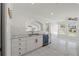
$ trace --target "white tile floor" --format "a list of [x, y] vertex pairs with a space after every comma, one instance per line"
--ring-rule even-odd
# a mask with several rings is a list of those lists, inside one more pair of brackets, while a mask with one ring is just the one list
[[52, 47], [54, 46], [50, 44], [50, 45], [40, 48], [28, 54], [25, 55], [28, 56], [63, 56], [65, 54], [61, 53], [54, 48]]

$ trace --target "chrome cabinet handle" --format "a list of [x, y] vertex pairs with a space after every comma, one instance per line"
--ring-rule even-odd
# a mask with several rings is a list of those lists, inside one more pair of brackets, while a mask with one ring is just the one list
[[21, 43], [18, 44], [21, 45]]
[[38, 39], [35, 39], [36, 44], [38, 41]]
[[21, 48], [18, 49], [21, 50]]
[[20, 38], [19, 40], [21, 40]]
[[21, 54], [21, 52], [18, 53]]

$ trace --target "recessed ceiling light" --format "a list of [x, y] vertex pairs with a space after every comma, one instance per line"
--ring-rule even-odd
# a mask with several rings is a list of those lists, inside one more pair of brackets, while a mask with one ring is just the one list
[[32, 3], [33, 6], [35, 3]]
[[49, 14], [54, 15], [54, 13], [52, 12]]

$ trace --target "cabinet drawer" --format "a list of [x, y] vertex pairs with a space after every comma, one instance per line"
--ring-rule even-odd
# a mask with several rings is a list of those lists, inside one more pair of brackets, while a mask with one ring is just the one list
[[25, 47], [25, 42], [20, 42], [18, 43], [19, 47]]
[[12, 40], [12, 47], [18, 47], [19, 46], [19, 42], [13, 42]]
[[18, 48], [20, 47], [14, 47], [16, 48], [12, 48], [12, 56], [18, 56], [19, 54], [18, 55], [19, 49]]
[[25, 53], [25, 47], [14, 47], [16, 48], [12, 48], [12, 55], [21, 55]]
[[20, 41], [17, 39], [12, 39], [12, 43], [15, 43]]
[[25, 46], [25, 41], [24, 41], [12, 40], [12, 47], [23, 46]]
[[24, 41], [24, 38], [15, 38], [17, 39], [12, 39], [13, 42], [17, 42], [22, 41], [20, 42]]
[[13, 51], [12, 56], [22, 56], [20, 55], [25, 54], [21, 51], [16, 51], [18, 52]]
[[12, 52], [12, 56], [19, 56], [18, 50], [17, 52], [13, 51]]
[[24, 38], [18, 38], [18, 41], [22, 41], [20, 42], [24, 41]]

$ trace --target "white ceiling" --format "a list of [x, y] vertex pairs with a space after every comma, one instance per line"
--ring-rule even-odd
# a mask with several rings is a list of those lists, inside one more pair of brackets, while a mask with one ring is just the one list
[[[18, 4], [14, 4], [13, 8], [15, 9], [13, 10], [17, 10], [15, 11], [22, 14], [23, 12], [25, 14], [25, 18], [26, 17], [34, 19], [41, 19], [45, 20], [43, 19], [48, 20], [54, 20], [65, 19], [67, 17], [74, 17], [72, 16], [76, 17], [77, 16], [78, 18], [79, 14], [79, 4], [77, 4], [73, 3], [75, 4], [71, 3], [72, 4], [64, 3], [59, 3], [61, 4], [55, 3], [34, 3], [36, 4], [28, 3], [16, 3]], [[51, 14], [52, 14], [52, 15], [51, 16]]]

